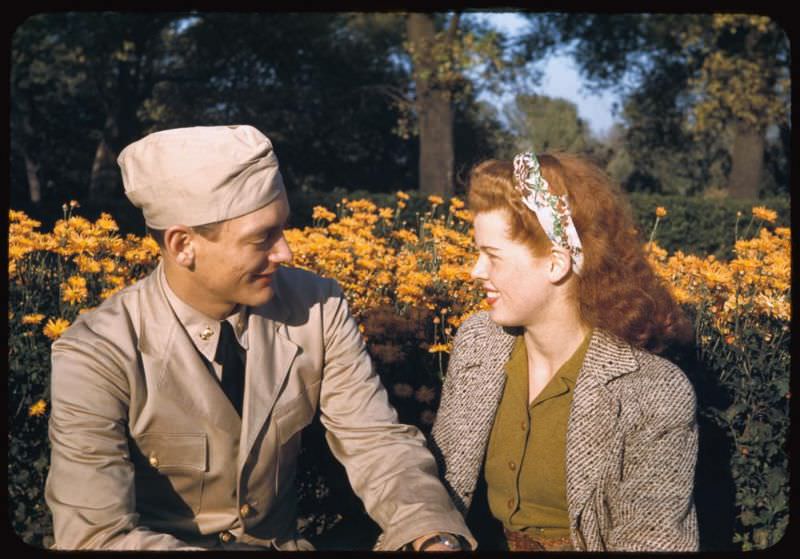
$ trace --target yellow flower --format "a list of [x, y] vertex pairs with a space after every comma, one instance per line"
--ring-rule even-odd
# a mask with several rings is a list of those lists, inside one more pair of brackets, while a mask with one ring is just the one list
[[53, 340], [58, 339], [70, 325], [69, 321], [62, 318], [51, 319], [51, 317], [46, 324], [43, 330], [44, 335]]
[[95, 225], [100, 230], [109, 232], [118, 230], [118, 226], [114, 219], [107, 213], [103, 212], [100, 217], [96, 220]]
[[450, 205], [451, 211], [462, 209], [464, 208], [465, 204], [462, 200], [456, 197], [452, 197], [450, 201]]
[[435, 206], [443, 204], [444, 200], [439, 196], [435, 195], [432, 195], [428, 197], [428, 201]]
[[42, 416], [45, 414], [47, 407], [47, 403], [42, 398], [35, 403], [29, 407], [28, 415], [32, 417], [35, 416]]
[[111, 259], [104, 259], [99, 263], [105, 273], [110, 274], [115, 272], [116, 268], [116, 262]]
[[397, 198], [401, 200], [407, 200], [411, 197], [409, 195], [402, 191], [397, 191], [396, 194]]
[[429, 347], [428, 352], [431, 353], [447, 352], [448, 354], [450, 351], [450, 346], [447, 344], [434, 344]]
[[774, 223], [777, 218], [777, 213], [774, 211], [762, 206], [752, 207], [752, 213], [754, 217], [770, 223]]
[[37, 313], [33, 314], [24, 315], [21, 320], [22, 324], [36, 325], [40, 323], [46, 316], [42, 314]]
[[392, 219], [393, 215], [394, 215], [393, 211], [389, 208], [381, 208], [379, 211], [379, 216], [384, 219], [388, 220]]
[[155, 239], [148, 235], [141, 240], [141, 248], [152, 257], [158, 256], [160, 253], [160, 247]]
[[656, 215], [658, 218], [662, 218], [666, 216], [667, 215], [667, 211], [664, 207], [660, 206], [659, 205], [656, 209]]
[[101, 269], [101, 265], [91, 256], [83, 254], [78, 255], [74, 260], [77, 265], [80, 271], [86, 273], [98, 273]]
[[336, 214], [330, 211], [323, 206], [314, 206], [312, 215], [312, 219], [317, 220], [321, 220], [332, 221], [336, 219]]
[[86, 279], [80, 276], [71, 276], [66, 283], [61, 283], [62, 295], [62, 300], [67, 303], [76, 304], [83, 302], [88, 296], [88, 290], [86, 286]]

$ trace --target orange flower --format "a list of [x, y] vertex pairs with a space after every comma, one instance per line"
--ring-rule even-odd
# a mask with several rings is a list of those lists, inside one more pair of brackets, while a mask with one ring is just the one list
[[667, 211], [664, 207], [660, 206], [659, 205], [656, 209], [656, 215], [658, 218], [662, 218], [666, 216], [667, 215]]
[[66, 329], [70, 326], [70, 322], [62, 318], [57, 318], [55, 319], [49, 319], [43, 330], [44, 335], [53, 340], [55, 340], [61, 336]]
[[774, 211], [762, 206], [752, 207], [752, 213], [754, 217], [770, 223], [774, 223], [777, 218], [777, 213]]
[[35, 403], [29, 407], [28, 415], [32, 417], [35, 416], [42, 416], [45, 414], [47, 407], [47, 403], [42, 398]]
[[20, 321], [24, 324], [35, 325], [40, 323], [45, 317], [45, 315], [36, 313], [37, 314], [24, 315]]

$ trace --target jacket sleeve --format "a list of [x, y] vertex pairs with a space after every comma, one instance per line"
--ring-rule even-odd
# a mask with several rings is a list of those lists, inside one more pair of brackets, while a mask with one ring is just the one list
[[413, 426], [398, 423], [398, 417], [379, 378], [375, 373], [360, 333], [338, 285], [332, 283], [332, 290], [322, 308], [325, 343], [324, 371], [320, 394], [321, 420], [327, 431], [326, 438], [334, 456], [344, 465], [351, 485], [364, 504], [366, 510], [383, 531], [377, 547], [386, 550], [397, 549], [419, 537], [434, 532], [448, 532], [466, 537], [474, 549], [476, 543], [438, 478], [434, 458], [427, 449], [423, 435]]
[[698, 431], [696, 419], [696, 401], [693, 388], [683, 372], [672, 364], [657, 358], [665, 366], [640, 389], [640, 422], [625, 438], [622, 476], [617, 495], [608, 499], [611, 524], [606, 544], [609, 551], [697, 551], [699, 546], [697, 519], [693, 499], [694, 476], [698, 449]]
[[168, 534], [154, 532], [139, 524], [135, 510], [134, 473], [127, 441], [126, 428], [129, 400], [128, 382], [122, 369], [110, 355], [116, 349], [92, 337], [89, 329], [83, 328], [80, 335], [70, 339], [65, 336], [54, 344], [52, 354], [51, 396], [52, 402], [49, 430], [51, 445], [51, 463], [44, 496], [53, 516], [55, 547], [59, 549], [90, 549], [141, 550], [196, 549]]

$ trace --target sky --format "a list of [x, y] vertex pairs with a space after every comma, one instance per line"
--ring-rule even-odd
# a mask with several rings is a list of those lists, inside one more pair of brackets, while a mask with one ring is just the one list
[[[580, 117], [588, 122], [593, 133], [598, 136], [606, 134], [615, 121], [611, 113], [613, 103], [619, 100], [617, 96], [607, 92], [598, 95], [590, 94], [583, 86], [583, 82], [571, 57], [564, 55], [554, 55], [535, 65], [544, 70], [543, 80], [533, 92], [551, 97], [567, 99], [576, 105]], [[483, 15], [493, 26], [511, 36], [523, 30], [527, 23], [525, 19], [512, 12], [496, 12]], [[513, 99], [513, 93], [500, 98], [485, 93], [482, 98], [492, 103], [500, 109], [503, 105]]]

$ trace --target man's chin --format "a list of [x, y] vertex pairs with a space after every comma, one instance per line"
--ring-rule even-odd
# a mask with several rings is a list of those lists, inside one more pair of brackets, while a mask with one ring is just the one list
[[253, 294], [245, 304], [248, 306], [254, 307], [263, 305], [269, 302], [274, 296], [274, 289], [270, 286], [260, 290], [256, 293]]

